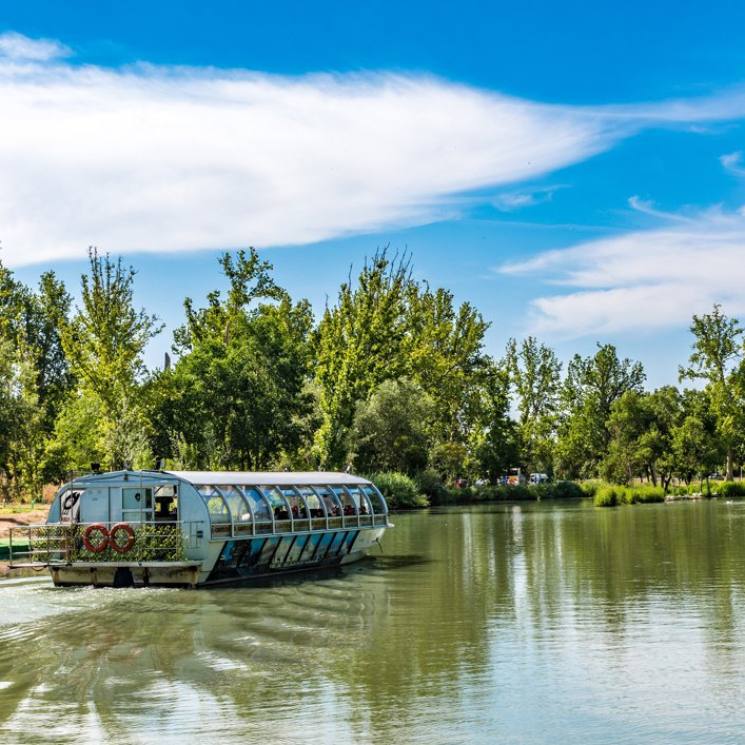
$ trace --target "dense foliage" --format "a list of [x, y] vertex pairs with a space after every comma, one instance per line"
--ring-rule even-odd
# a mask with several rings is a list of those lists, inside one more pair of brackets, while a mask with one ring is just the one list
[[[219, 258], [227, 291], [211, 291], [203, 301], [184, 300], [184, 324], [174, 332], [172, 358], [159, 371], [144, 368], [146, 345], [163, 329], [156, 318], [134, 305], [135, 270], [91, 249], [89, 270], [81, 279], [79, 305], [52, 272], [43, 275], [37, 288], [25, 287], [0, 263], [0, 485], [3, 497], [38, 496], [44, 484], [98, 461], [104, 468], [155, 467], [158, 462], [194, 469], [347, 469], [375, 475], [397, 505], [414, 506], [426, 495], [432, 503], [493, 498], [578, 496], [578, 488], [561, 480], [592, 479], [584, 489], [600, 503], [645, 501], [723, 470], [729, 479], [721, 494], [738, 495], [739, 485], [730, 485], [735, 470], [745, 459], [745, 341], [742, 328], [716, 305], [711, 313], [693, 317], [691, 358], [680, 370], [680, 381], [695, 380], [693, 389], [670, 385], [647, 391], [642, 364], [621, 357], [613, 345], [600, 343], [592, 356], [575, 356], [564, 366], [551, 348], [532, 337], [508, 343], [504, 355], [495, 359], [484, 351], [488, 322], [469, 302], [458, 304], [450, 291], [414, 279], [410, 258], [378, 252], [342, 285], [317, 322], [306, 299], [295, 300], [275, 282], [271, 266], [251, 248]], [[552, 485], [507, 489], [499, 484], [509, 468], [549, 475]], [[602, 480], [622, 487], [596, 486]]]

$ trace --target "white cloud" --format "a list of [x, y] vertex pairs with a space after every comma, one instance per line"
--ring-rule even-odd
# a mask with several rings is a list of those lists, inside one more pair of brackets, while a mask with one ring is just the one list
[[0, 35], [0, 58], [17, 60], [46, 61], [57, 58], [69, 56], [71, 52], [66, 46], [55, 40], [43, 39], [33, 39], [15, 32], [6, 32]]
[[745, 217], [742, 213], [726, 214], [718, 210], [709, 210], [673, 228], [661, 228], [594, 240], [565, 249], [544, 252], [527, 261], [504, 265], [498, 270], [506, 274], [528, 275], [538, 280], [571, 289], [567, 292], [541, 297], [533, 301], [532, 329], [537, 333], [563, 338], [638, 330], [648, 330], [687, 325], [693, 313], [705, 312], [716, 302], [722, 303], [728, 313], [745, 314]]
[[567, 186], [565, 185], [554, 185], [523, 191], [504, 192], [496, 196], [493, 202], [494, 206], [499, 210], [505, 212], [509, 212], [526, 207], [534, 206], [540, 204], [551, 201], [555, 192]]
[[745, 165], [743, 165], [742, 156], [742, 151], [737, 151], [728, 154], [722, 155], [719, 160], [724, 168], [737, 175], [741, 176], [745, 176]]
[[456, 195], [465, 191], [526, 181], [587, 158], [651, 123], [707, 120], [745, 113], [745, 99], [737, 92], [714, 100], [639, 107], [589, 108], [544, 105], [420, 76], [378, 74], [283, 77], [236, 71], [138, 66], [117, 70], [49, 61], [64, 50], [61, 44], [5, 34], [0, 61], [0, 237], [4, 262], [15, 265], [81, 256], [91, 243], [112, 251], [162, 251], [310, 242], [346, 234], [421, 223], [455, 215], [462, 208]]

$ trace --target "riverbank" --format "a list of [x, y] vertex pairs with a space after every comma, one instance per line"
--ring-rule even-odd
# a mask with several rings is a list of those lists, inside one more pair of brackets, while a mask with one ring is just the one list
[[43, 504], [39, 506], [35, 506], [20, 504], [11, 504], [11, 505], [0, 507], [0, 539], [9, 537], [10, 528], [45, 522], [49, 509], [49, 505]]

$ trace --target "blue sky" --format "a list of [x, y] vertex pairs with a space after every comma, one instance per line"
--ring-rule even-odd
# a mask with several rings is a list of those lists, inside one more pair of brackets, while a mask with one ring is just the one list
[[88, 244], [123, 255], [138, 268], [138, 299], [161, 316], [170, 328], [153, 345], [148, 360], [156, 365], [170, 344], [170, 329], [179, 322], [183, 295], [199, 298], [218, 284], [217, 251], [254, 244], [274, 263], [279, 282], [320, 309], [354, 265], [383, 244], [413, 252], [417, 274], [475, 303], [490, 321], [489, 350], [499, 354], [507, 338], [534, 332], [566, 356], [575, 350], [590, 352], [596, 340], [615, 342], [623, 354], [644, 360], [651, 385], [672, 381], [688, 350], [687, 318], [716, 302], [745, 319], [745, 157], [745, 9], [742, 3], [450, 3], [433, 3], [27, 2], [0, 5], [0, 237], [3, 260], [29, 283], [50, 266], [76, 286]]

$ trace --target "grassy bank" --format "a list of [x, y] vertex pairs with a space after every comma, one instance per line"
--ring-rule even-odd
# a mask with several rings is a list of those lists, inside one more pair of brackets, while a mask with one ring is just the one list
[[696, 481], [688, 485], [673, 485], [666, 490], [661, 486], [655, 486], [646, 484], [634, 485], [620, 485], [595, 482], [586, 482], [582, 486], [587, 496], [592, 497], [595, 505], [605, 507], [626, 504], [657, 503], [665, 501], [668, 495], [675, 496], [695, 495], [707, 498], [719, 497], [724, 498], [745, 497], [745, 482], [725, 481]]

